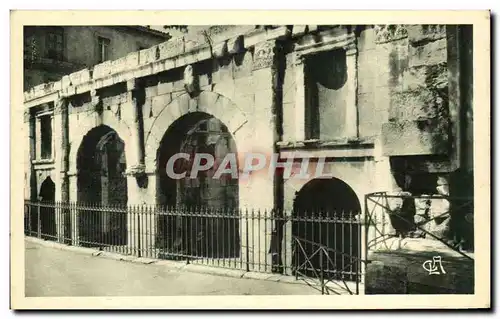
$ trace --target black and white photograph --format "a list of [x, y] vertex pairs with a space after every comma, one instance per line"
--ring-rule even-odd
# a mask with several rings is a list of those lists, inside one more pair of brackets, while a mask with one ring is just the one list
[[[21, 263], [13, 265], [23, 276], [20, 305], [33, 297], [81, 297], [240, 296], [300, 296], [312, 300], [346, 300], [363, 309], [362, 295], [386, 299], [386, 308], [399, 308], [389, 298], [434, 295], [420, 299], [419, 304], [431, 308], [434, 296], [476, 299], [476, 308], [489, 306], [490, 237], [489, 180], [478, 189], [478, 169], [489, 179], [489, 105], [489, 95], [477, 90], [477, 80], [489, 87], [489, 73], [478, 78], [479, 63], [489, 62], [489, 11], [475, 11], [469, 17], [487, 21], [478, 25], [464, 18], [463, 23], [442, 23], [443, 17], [434, 23], [399, 23], [305, 24], [260, 24], [191, 23], [150, 25], [117, 23], [87, 24], [33, 23], [25, 19], [15, 27], [23, 47], [18, 104], [12, 104], [22, 114], [14, 144], [23, 158], [11, 158], [20, 173], [10, 181], [18, 183], [16, 229]], [[466, 305], [469, 299], [456, 299], [456, 309]]]

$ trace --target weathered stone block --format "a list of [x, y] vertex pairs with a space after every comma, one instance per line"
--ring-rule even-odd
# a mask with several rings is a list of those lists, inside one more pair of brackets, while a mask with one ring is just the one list
[[155, 115], [153, 111], [152, 104], [152, 98], [146, 98], [144, 103], [142, 107], [143, 111], [143, 118], [145, 119], [154, 117]]
[[283, 140], [292, 140], [294, 139], [295, 131], [295, 106], [293, 102], [291, 103], [284, 103], [283, 106]]
[[448, 152], [448, 134], [443, 120], [428, 120], [426, 121], [411, 121], [383, 123], [382, 128], [383, 154], [387, 156], [425, 155], [436, 155], [441, 154], [446, 155]]
[[374, 77], [370, 77], [366, 76], [367, 77], [358, 77], [358, 93], [361, 94], [366, 93], [370, 93], [375, 91], [375, 83], [376, 81]]
[[437, 117], [445, 104], [442, 97], [438, 95], [436, 91], [432, 91], [428, 89], [422, 89], [418, 91], [394, 92], [392, 96], [391, 105], [389, 112], [389, 120], [415, 120], [433, 118]]
[[76, 72], [70, 74], [69, 77], [72, 85], [76, 86], [76, 85], [87, 82], [90, 80], [90, 74], [88, 69], [83, 69], [83, 70]]
[[293, 27], [292, 32], [293, 36], [299, 36], [305, 33], [306, 31], [307, 26], [305, 25], [293, 25]]
[[104, 77], [108, 76], [111, 72], [111, 61], [107, 61], [100, 64], [98, 64], [94, 66], [93, 75], [93, 79], [103, 78]]
[[246, 94], [253, 86], [253, 81], [251, 76], [248, 77], [240, 78], [234, 80], [234, 85], [236, 94]]
[[221, 65], [217, 71], [219, 76], [218, 83], [225, 82], [232, 82], [233, 80], [233, 65], [232, 61], [225, 65]]
[[126, 68], [129, 69], [136, 67], [139, 63], [139, 52], [133, 52], [131, 53], [130, 53], [125, 57], [126, 61]]
[[158, 86], [155, 85], [153, 86], [146, 87], [144, 88], [146, 97], [153, 97], [157, 95], [158, 95]]
[[157, 90], [157, 94], [160, 95], [164, 94], [169, 93], [173, 90], [173, 83], [171, 82], [167, 82], [163, 83], [158, 83]]
[[448, 76], [446, 64], [439, 64], [435, 65], [416, 67], [410, 68], [405, 71], [403, 77], [403, 91], [413, 91], [420, 90], [424, 88], [434, 88], [439, 90], [443, 90], [447, 87], [448, 83]]
[[154, 61], [156, 62], [152, 63], [152, 72], [154, 73], [158, 73], [162, 72], [166, 70], [165, 63], [165, 61]]
[[375, 48], [375, 30], [372, 28], [365, 28], [361, 33], [359, 38], [358, 39], [358, 50], [361, 52]]
[[[66, 75], [61, 78], [61, 88], [63, 89], [71, 85], [70, 75]], [[40, 86], [36, 86], [32, 88], [33, 92], [37, 92], [35, 91], [41, 89], [41, 87]]]
[[363, 94], [359, 94], [358, 100], [359, 126], [359, 134], [364, 137], [371, 136], [375, 136], [380, 134], [380, 126], [384, 121], [384, 113], [376, 109], [375, 102], [375, 98], [374, 93], [367, 93]]
[[253, 111], [254, 103], [254, 95], [252, 94], [236, 94], [234, 98], [234, 102], [237, 106], [243, 112], [247, 114], [252, 112]]
[[157, 46], [153, 46], [153, 47], [143, 50], [139, 51], [139, 64], [146, 64], [154, 62], [156, 59], [156, 50]]
[[414, 67], [424, 65], [430, 65], [442, 63], [446, 62], [447, 60], [446, 39], [440, 39], [438, 40], [421, 45], [417, 46], [410, 46], [409, 53], [409, 67]]
[[407, 38], [408, 35], [407, 30], [405, 25], [376, 25], [374, 29], [376, 43], [384, 43], [393, 41], [398, 40], [403, 38]]
[[173, 57], [184, 53], [185, 51], [185, 42], [183, 37], [179, 37], [181, 38], [174, 38], [166, 42], [162, 43], [158, 45], [160, 54], [160, 59], [164, 59]]
[[410, 44], [415, 45], [419, 44], [419, 43], [432, 41], [445, 38], [446, 36], [446, 25], [407, 25], [406, 28], [408, 33], [408, 37]]
[[261, 69], [259, 70], [255, 70], [253, 73], [254, 90], [257, 92], [263, 90], [268, 90], [272, 89], [272, 74], [270, 70], [271, 69]]
[[253, 62], [251, 52], [246, 51], [248, 52], [243, 52], [238, 54], [234, 56], [233, 76], [235, 79], [237, 78], [250, 76], [252, 74]]
[[112, 61], [111, 64], [112, 72], [115, 73], [122, 72], [126, 70], [127, 68], [127, 57], [122, 57], [122, 58]]
[[203, 74], [199, 76], [199, 86], [202, 87], [206, 86], [210, 84], [211, 84], [211, 82], [208, 74]]
[[221, 82], [213, 85], [213, 87], [212, 91], [217, 93], [230, 99], [234, 98], [235, 92], [235, 87], [233, 81], [228, 81], [226, 82]]
[[172, 100], [170, 94], [162, 94], [164, 95], [159, 95], [152, 98], [152, 111], [154, 115], [155, 116], [159, 114], [171, 101]]

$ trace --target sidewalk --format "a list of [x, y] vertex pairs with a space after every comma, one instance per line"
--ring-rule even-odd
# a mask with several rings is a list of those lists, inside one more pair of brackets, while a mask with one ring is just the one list
[[[26, 238], [25, 243], [25, 255], [26, 297], [45, 296], [139, 296], [184, 295], [307, 295], [322, 294], [317, 289], [304, 284], [242, 278], [207, 273], [195, 272], [183, 268], [179, 269], [161, 263], [147, 264], [153, 261], [131, 262], [92, 255], [92, 251], [84, 248], [68, 247], [54, 243], [31, 238]], [[205, 268], [203, 272], [220, 271], [203, 266], [196, 266]], [[273, 274], [263, 274], [268, 277]]]

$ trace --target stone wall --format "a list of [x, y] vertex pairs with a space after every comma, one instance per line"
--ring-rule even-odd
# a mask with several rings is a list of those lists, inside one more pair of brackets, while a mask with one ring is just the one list
[[448, 133], [449, 127], [448, 88], [446, 29], [444, 25], [408, 25], [396, 27], [406, 29], [407, 37], [400, 40], [394, 40], [382, 45], [387, 49], [387, 59], [385, 63], [388, 67], [387, 82], [391, 83], [389, 105], [389, 118], [382, 128], [382, 134], [384, 141], [384, 152], [388, 155], [447, 155], [450, 147]]
[[[68, 102], [69, 144], [64, 146], [61, 137], [61, 113], [55, 113], [55, 162], [44, 170], [51, 170], [56, 186], [56, 199], [63, 176], [69, 175], [69, 200], [77, 200], [78, 151], [86, 136], [97, 127], [107, 126], [115, 131], [124, 143], [127, 168], [128, 204], [154, 204], [159, 202], [160, 194], [158, 151], [166, 133], [173, 123], [194, 113], [206, 113], [220, 120], [233, 136], [238, 153], [259, 152], [270, 156], [278, 147], [280, 152], [307, 151], [312, 158], [327, 156], [326, 171], [353, 188], [362, 206], [365, 193], [388, 190], [395, 186], [388, 156], [446, 154], [448, 139], [447, 127], [448, 123], [447, 101], [448, 79], [446, 34], [441, 26], [392, 26], [360, 27], [339, 26], [317, 29], [311, 26], [282, 27], [249, 29], [215, 33], [213, 39], [181, 37], [65, 76], [59, 81], [38, 86], [25, 93], [25, 109], [33, 109], [45, 103], [64, 100]], [[285, 208], [291, 208], [295, 194], [307, 181], [282, 183], [265, 172], [239, 182], [239, 208], [269, 209], [284, 201]], [[306, 80], [308, 59], [319, 53], [337, 50], [345, 53], [345, 63], [334, 67], [326, 78], [328, 85], [317, 86], [319, 135], [314, 138], [305, 133], [310, 109], [308, 94], [309, 85]], [[69, 151], [67, 172], [62, 162], [64, 149]], [[267, 255], [267, 247], [262, 247], [260, 254]]]

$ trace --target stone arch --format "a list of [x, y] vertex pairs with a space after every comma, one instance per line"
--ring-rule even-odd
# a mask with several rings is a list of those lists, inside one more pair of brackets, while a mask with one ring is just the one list
[[[55, 208], [50, 206], [42, 206], [40, 209], [40, 227], [42, 238], [51, 240], [55, 240], [57, 238], [56, 223]], [[39, 193], [39, 197], [42, 202], [53, 203], [55, 200], [55, 185], [49, 174], [41, 184]]]
[[146, 134], [145, 145], [145, 164], [147, 172], [155, 172], [157, 163], [157, 151], [160, 146], [161, 141], [167, 130], [175, 121], [185, 115], [195, 112], [202, 112], [213, 116], [218, 119], [226, 125], [229, 131], [237, 142], [238, 130], [248, 122], [246, 114], [238, 108], [234, 102], [228, 98], [218, 93], [207, 91], [202, 91], [197, 97], [191, 98], [187, 93], [179, 96], [166, 105], [163, 109], [157, 116], [152, 125], [150, 131]]
[[[293, 214], [296, 219], [292, 224], [292, 236], [296, 237], [303, 246], [303, 250], [295, 250], [297, 254], [293, 260], [300, 266], [308, 257], [315, 268], [319, 269], [323, 261], [323, 268], [332, 268], [337, 271], [325, 274], [331, 279], [343, 279], [354, 280], [359, 268], [357, 260], [361, 254], [361, 227], [356, 223], [357, 217], [361, 212], [361, 203], [353, 189], [346, 183], [340, 179], [332, 177], [333, 178], [315, 178], [304, 184], [296, 194], [293, 205]], [[319, 248], [318, 244], [324, 245], [330, 248], [329, 255], [331, 262], [325, 260], [321, 261], [318, 255], [313, 253]], [[299, 219], [314, 219], [314, 222], [304, 222]]]
[[[333, 177], [342, 181], [350, 187], [356, 195], [359, 202], [364, 203], [364, 195], [370, 191], [370, 186], [372, 182], [370, 168], [363, 168], [363, 170], [354, 169], [350, 168], [345, 170], [345, 167], [336, 167], [334, 171], [329, 172]], [[316, 163], [312, 160], [310, 166], [314, 168], [310, 170], [310, 176], [307, 178], [292, 178], [284, 181], [284, 185], [285, 199], [289, 199], [285, 203], [285, 209], [289, 210], [293, 210], [293, 198], [295, 198], [295, 194], [301, 190], [306, 184], [317, 178], [314, 174], [316, 167]], [[321, 179], [326, 178], [333, 178], [329, 175], [328, 177], [322, 176]], [[326, 165], [332, 166], [332, 164], [327, 162]], [[361, 213], [364, 208], [361, 204]], [[363, 182], [359, 181], [363, 179]]]
[[127, 188], [127, 180], [124, 175], [126, 170], [126, 158], [125, 143], [115, 130], [105, 125], [100, 125], [91, 129], [84, 137], [77, 152], [76, 165], [78, 172], [76, 177], [77, 185], [77, 201], [88, 207], [79, 212], [79, 227], [80, 243], [85, 245], [106, 244], [122, 244], [126, 242], [127, 236], [127, 216], [108, 210], [94, 209], [93, 207], [116, 205], [123, 207], [127, 204], [128, 195]]
[[[226, 258], [238, 256], [240, 251], [239, 220], [230, 217], [238, 215], [239, 199], [239, 178], [226, 173], [218, 178], [212, 178], [222, 162], [228, 154], [233, 155], [235, 162], [238, 154], [236, 143], [227, 126], [219, 119], [205, 112], [196, 111], [188, 113], [177, 119], [168, 127], [157, 151], [156, 183], [157, 203], [177, 209], [181, 209], [191, 212], [199, 212], [200, 208], [208, 214], [222, 214], [229, 217], [224, 218], [200, 220], [175, 216], [162, 216], [158, 218], [157, 246], [165, 257], [188, 253], [192, 255], [210, 257], [222, 257]], [[210, 153], [214, 158], [214, 165], [209, 169], [190, 177], [190, 168], [193, 163], [193, 154]], [[178, 152], [190, 154], [190, 159], [176, 162], [173, 169], [177, 174], [184, 173], [185, 177], [178, 179], [167, 174], [167, 162]]]
[[104, 125], [115, 131], [124, 142], [125, 146], [126, 163], [134, 163], [133, 159], [128, 157], [135, 153], [130, 149], [134, 146], [130, 143], [131, 133], [130, 128], [125, 121], [117, 119], [110, 111], [104, 111], [102, 116], [100, 116], [96, 113], [89, 113], [83, 118], [79, 118], [77, 127], [70, 127], [70, 136], [75, 139], [70, 143], [70, 152], [69, 157], [70, 161], [69, 166], [69, 170], [72, 174], [77, 172], [77, 158], [79, 149], [85, 136], [93, 129], [99, 126]]

